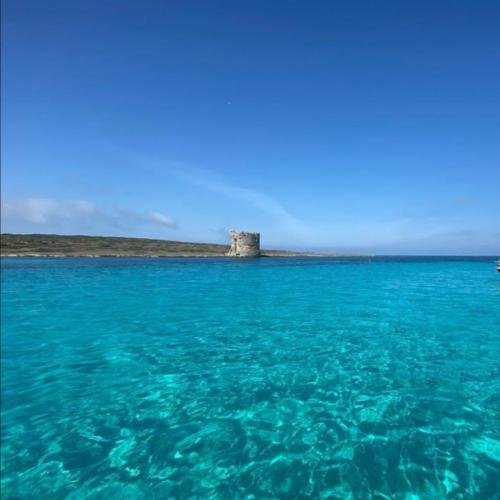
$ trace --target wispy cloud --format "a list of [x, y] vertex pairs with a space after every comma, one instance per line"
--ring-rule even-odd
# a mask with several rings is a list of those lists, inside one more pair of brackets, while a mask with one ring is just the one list
[[121, 209], [109, 210], [100, 209], [91, 202], [83, 200], [59, 200], [47, 198], [23, 198], [1, 202], [1, 217], [3, 230], [15, 232], [22, 232], [26, 230], [65, 230], [74, 231], [83, 230], [93, 232], [114, 229], [126, 231], [143, 227], [149, 227], [153, 226], [167, 228], [173, 228], [177, 226], [176, 221], [171, 217], [158, 211], [142, 212]]
[[153, 222], [164, 226], [171, 227], [175, 227], [176, 223], [170, 216], [163, 214], [159, 212], [153, 211], [148, 214], [148, 218]]
[[112, 147], [112, 152], [121, 156], [124, 161], [135, 163], [143, 172], [147, 171], [161, 179], [165, 174], [173, 177], [191, 186], [220, 195], [232, 200], [236, 200], [270, 216], [269, 220], [278, 224], [282, 230], [288, 233], [293, 233], [297, 236], [303, 236], [309, 232], [308, 227], [304, 222], [289, 211], [285, 206], [272, 196], [252, 188], [236, 184], [220, 177], [218, 173], [209, 169], [199, 168], [183, 162], [166, 159], [153, 158]]
[[287, 229], [294, 230], [298, 230], [303, 228], [303, 223], [289, 212], [285, 207], [272, 197], [268, 195], [253, 189], [239, 186], [219, 179], [210, 171], [181, 165], [169, 171], [179, 179], [187, 183], [226, 197], [235, 200], [246, 203], [261, 211], [266, 213], [271, 216], [283, 226]]
[[6, 202], [2, 202], [1, 207], [2, 221], [22, 221], [34, 224], [41, 225], [49, 224], [57, 220], [67, 220], [85, 217], [89, 217], [96, 214], [96, 210], [95, 205], [87, 201], [81, 200], [60, 201], [44, 198], [26, 198]]

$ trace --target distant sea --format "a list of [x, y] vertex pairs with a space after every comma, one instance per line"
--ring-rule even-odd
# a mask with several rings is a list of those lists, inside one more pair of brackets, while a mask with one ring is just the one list
[[2, 437], [1, 487], [3, 499], [164, 499], [168, 498], [259, 499], [284, 498], [347, 499], [498, 499], [500, 490], [500, 278], [491, 258], [383, 258], [361, 259], [309, 258], [264, 258], [257, 260], [174, 258], [158, 259], [2, 258], [1, 307], [1, 413]]

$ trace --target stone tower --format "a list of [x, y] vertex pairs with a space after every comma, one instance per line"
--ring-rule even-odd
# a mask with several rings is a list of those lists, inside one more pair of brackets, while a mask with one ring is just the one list
[[258, 233], [231, 231], [231, 236], [230, 249], [227, 256], [236, 257], [260, 257], [260, 234]]

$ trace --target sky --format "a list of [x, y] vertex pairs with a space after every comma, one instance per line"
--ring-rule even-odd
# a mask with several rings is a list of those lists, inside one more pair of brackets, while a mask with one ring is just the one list
[[325, 1], [57, 0], [3, 0], [2, 5], [2, 187], [2, 232], [135, 236], [187, 241], [226, 242], [230, 228], [260, 232], [263, 247], [400, 254], [499, 255], [500, 247], [500, 2], [493, 0]]

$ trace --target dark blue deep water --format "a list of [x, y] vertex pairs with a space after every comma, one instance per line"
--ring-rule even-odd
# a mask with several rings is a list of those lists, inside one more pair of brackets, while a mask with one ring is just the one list
[[2, 499], [161, 499], [165, 498], [262, 499], [282, 498], [383, 499], [500, 498], [500, 280], [491, 259], [394, 259], [350, 260], [289, 258], [242, 261], [223, 259], [20, 259], [2, 259], [1, 319], [2, 339]]

